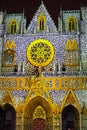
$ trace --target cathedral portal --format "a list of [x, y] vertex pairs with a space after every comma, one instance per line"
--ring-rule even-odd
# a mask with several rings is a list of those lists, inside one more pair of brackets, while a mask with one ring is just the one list
[[62, 130], [79, 130], [79, 113], [77, 109], [73, 106], [71, 105], [67, 105], [69, 106], [65, 107], [62, 113]]
[[52, 130], [53, 126], [52, 110], [51, 107], [47, 101], [43, 98], [39, 96], [34, 98], [28, 103], [28, 104], [25, 109], [24, 114], [24, 130], [26, 129], [27, 130], [38, 130], [36, 129], [41, 130]]

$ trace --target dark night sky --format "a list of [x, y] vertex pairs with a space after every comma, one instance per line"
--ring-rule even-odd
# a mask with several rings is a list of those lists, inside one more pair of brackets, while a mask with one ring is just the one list
[[[20, 13], [24, 10], [23, 9], [25, 10], [25, 15], [29, 21], [30, 23], [30, 21], [34, 15], [36, 11], [40, 5], [41, 4], [41, 0], [0, 0], [0, 10], [7, 11], [7, 13]], [[83, 6], [87, 6], [87, 0], [43, 0], [43, 2], [45, 5], [48, 11], [56, 25], [57, 25], [57, 21], [60, 7], [62, 7], [62, 9], [80, 9], [81, 5]]]

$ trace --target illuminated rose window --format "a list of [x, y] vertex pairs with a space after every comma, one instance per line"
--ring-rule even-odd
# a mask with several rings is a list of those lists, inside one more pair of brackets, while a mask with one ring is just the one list
[[52, 44], [47, 40], [43, 39], [38, 39], [30, 43], [27, 49], [27, 57], [30, 63], [34, 65], [35, 66], [46, 66], [53, 60], [54, 54], [54, 48]]

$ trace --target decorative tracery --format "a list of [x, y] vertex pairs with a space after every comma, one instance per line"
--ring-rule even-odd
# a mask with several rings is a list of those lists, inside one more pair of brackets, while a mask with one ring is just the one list
[[[13, 67], [16, 65], [16, 45], [13, 39], [11, 42], [8, 40], [7, 40], [4, 46], [3, 60], [3, 69], [5, 67], [6, 70], [6, 67]], [[11, 69], [12, 68], [10, 68], [10, 69]]]
[[40, 15], [38, 18], [38, 31], [44, 31], [46, 28], [46, 17], [42, 11]]
[[9, 24], [10, 24], [10, 32], [11, 34], [18, 33], [18, 23], [16, 19], [12, 19]]
[[31, 43], [28, 47], [27, 52], [27, 57], [30, 63], [34, 65], [35, 66], [45, 66], [49, 64], [53, 59], [54, 55], [54, 49], [51, 43], [48, 41], [44, 39], [38, 39], [32, 42]]
[[76, 24], [76, 19], [75, 18], [71, 16], [71, 17], [68, 18], [68, 30], [71, 31], [76, 30], [77, 29]]
[[68, 39], [65, 46], [65, 63], [67, 70], [74, 70], [74, 71], [79, 69], [79, 49], [78, 44], [75, 38], [72, 42], [70, 39]]
[[38, 106], [35, 110], [33, 114], [33, 120], [37, 118], [47, 119], [46, 118], [46, 113], [44, 109], [40, 106]]

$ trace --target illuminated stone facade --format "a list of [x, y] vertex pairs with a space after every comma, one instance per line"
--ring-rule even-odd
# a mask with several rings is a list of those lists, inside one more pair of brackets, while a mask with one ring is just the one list
[[58, 18], [58, 30], [54, 23], [45, 6], [42, 2], [31, 21], [28, 27], [26, 27], [26, 19], [24, 13], [16, 14], [8, 14], [0, 11], [0, 130], [87, 130], [87, 69], [87, 7], [81, 7], [80, 10], [70, 10], [64, 11], [60, 10], [60, 15]]

